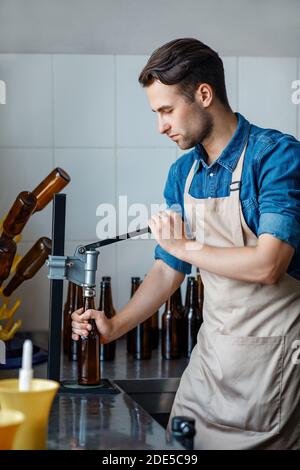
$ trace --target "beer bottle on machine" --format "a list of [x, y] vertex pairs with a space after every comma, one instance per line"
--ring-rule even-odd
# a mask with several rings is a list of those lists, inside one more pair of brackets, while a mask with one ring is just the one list
[[[104, 276], [100, 285], [100, 295], [99, 310], [104, 312], [107, 318], [112, 318], [115, 314], [115, 310], [113, 306], [112, 297], [111, 284], [110, 277]], [[110, 343], [104, 344], [100, 344], [100, 360], [104, 361], [111, 360], [115, 359], [116, 341], [111, 341]]]
[[63, 347], [64, 351], [68, 356], [70, 355], [72, 335], [72, 325], [71, 327], [72, 321], [71, 315], [76, 309], [76, 285], [72, 282], [68, 282], [67, 300], [64, 306], [63, 334]]
[[175, 293], [167, 300], [165, 311], [162, 316], [162, 357], [165, 359], [176, 359], [180, 357], [180, 336], [182, 332], [182, 319], [181, 315], [176, 304], [176, 298]]
[[19, 285], [25, 281], [33, 277], [36, 273], [44, 264], [46, 260], [51, 253], [51, 246], [52, 244], [50, 239], [46, 237], [41, 237], [31, 248], [24, 256], [17, 265], [15, 274], [7, 285], [3, 291], [4, 296], [9, 297]]
[[[133, 336], [134, 330], [129, 330], [131, 331], [127, 332], [127, 352], [130, 354], [134, 353], [133, 352]], [[141, 281], [140, 277], [131, 277], [131, 299], [138, 288], [141, 282]]]
[[49, 175], [32, 191], [38, 201], [35, 208], [35, 212], [42, 210], [52, 199], [55, 194], [60, 192], [71, 180], [71, 179], [67, 172], [58, 167], [49, 173]]
[[203, 320], [202, 315], [199, 308], [198, 297], [198, 286], [195, 277], [189, 275], [188, 280], [186, 295], [186, 300], [184, 313], [183, 320], [183, 351], [185, 356], [190, 357], [192, 351], [196, 343], [198, 331], [200, 327]]
[[0, 238], [0, 286], [2, 285], [3, 281], [5, 281], [8, 277], [10, 273], [11, 267], [12, 266], [16, 251], [16, 245], [15, 241], [10, 239]]
[[[99, 353], [100, 347], [100, 336], [96, 326], [95, 320], [92, 319], [88, 321], [92, 327], [87, 337], [80, 337], [78, 349], [78, 383], [81, 385], [98, 385], [100, 382], [100, 357]], [[84, 312], [90, 309], [95, 309], [94, 299], [95, 297], [95, 289], [91, 288], [84, 288], [84, 299], [83, 312]]]
[[35, 208], [37, 203], [37, 198], [33, 193], [26, 191], [22, 191], [17, 197], [3, 223], [3, 230], [2, 237], [9, 238], [13, 238], [17, 235], [21, 233], [25, 225], [29, 219]]
[[[75, 307], [71, 313], [70, 311], [71, 315], [75, 309], [76, 310], [79, 309], [83, 307], [83, 288], [80, 286], [76, 284], [74, 289], [75, 303]], [[76, 341], [71, 338], [70, 349], [69, 355], [69, 359], [72, 361], [77, 361], [78, 359], [78, 347], [79, 341]], [[70, 322], [72, 326], [72, 318]]]

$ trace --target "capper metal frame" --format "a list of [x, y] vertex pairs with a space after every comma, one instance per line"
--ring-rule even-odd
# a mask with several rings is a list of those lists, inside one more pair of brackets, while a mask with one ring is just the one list
[[103, 240], [99, 240], [91, 244], [85, 246], [81, 245], [77, 247], [73, 256], [64, 256], [65, 234], [66, 194], [58, 194], [54, 196], [53, 206], [52, 227], [52, 253], [46, 262], [49, 269], [48, 277], [50, 280], [50, 300], [49, 325], [50, 323], [48, 358], [48, 366], [47, 375], [48, 379], [55, 380], [60, 382], [61, 350], [61, 336], [63, 304], [63, 281], [67, 280], [76, 284], [84, 288], [95, 289], [96, 285], [96, 275], [98, 267], [98, 259], [99, 253], [98, 248], [151, 232], [149, 227], [137, 230], [126, 234]]

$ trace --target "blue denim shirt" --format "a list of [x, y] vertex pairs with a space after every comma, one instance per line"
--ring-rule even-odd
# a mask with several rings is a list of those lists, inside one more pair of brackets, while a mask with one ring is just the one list
[[[164, 192], [164, 196], [168, 207], [179, 204], [184, 215], [183, 196], [186, 179], [194, 161], [197, 160], [194, 177], [189, 192], [194, 198], [215, 198], [229, 196], [229, 188], [233, 173], [248, 136], [248, 143], [245, 155], [241, 184], [240, 197], [244, 218], [249, 227], [257, 237], [264, 233], [268, 233], [294, 247], [296, 251], [288, 268], [287, 273], [300, 280], [300, 142], [291, 136], [272, 129], [264, 129], [251, 124], [240, 114], [236, 113], [238, 120], [237, 129], [226, 147], [221, 154], [209, 167], [206, 162], [207, 156], [204, 147], [200, 144], [177, 160], [170, 168]], [[191, 265], [174, 257], [157, 245], [155, 252], [155, 259], [160, 259], [176, 270], [187, 274], [191, 273]]]

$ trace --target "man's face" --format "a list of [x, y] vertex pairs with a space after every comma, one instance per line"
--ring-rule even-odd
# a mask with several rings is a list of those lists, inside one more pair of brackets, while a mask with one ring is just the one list
[[183, 150], [191, 148], [200, 143], [210, 134], [213, 126], [213, 120], [211, 114], [203, 106], [197, 96], [194, 102], [190, 103], [187, 100], [178, 90], [177, 85], [167, 85], [163, 84], [156, 79], [150, 86], [146, 87], [146, 90], [150, 105], [153, 111], [157, 113], [158, 119], [158, 126], [160, 134], [165, 134], [179, 146]]

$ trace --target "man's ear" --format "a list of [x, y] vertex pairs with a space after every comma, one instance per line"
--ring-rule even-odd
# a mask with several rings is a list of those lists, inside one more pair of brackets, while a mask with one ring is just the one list
[[201, 103], [204, 108], [206, 108], [211, 105], [214, 95], [213, 89], [212, 88], [209, 84], [205, 83], [201, 83], [196, 90], [195, 95], [196, 100], [200, 103]]

